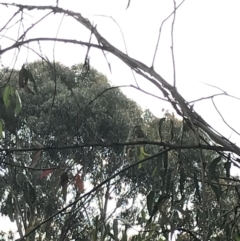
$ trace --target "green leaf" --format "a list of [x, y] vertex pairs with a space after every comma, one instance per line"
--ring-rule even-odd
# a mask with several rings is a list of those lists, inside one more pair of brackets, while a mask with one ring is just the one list
[[146, 214], [143, 208], [141, 211], [141, 216], [144, 222], [146, 221]]
[[12, 194], [10, 191], [7, 197], [6, 202], [7, 213], [12, 223], [13, 222], [14, 222], [13, 212], [14, 210], [12, 198]]
[[149, 154], [145, 152], [144, 147], [145, 146], [141, 146], [139, 150], [139, 154], [138, 159], [141, 160], [146, 159], [144, 158], [151, 156]]
[[16, 116], [19, 114], [22, 108], [22, 106], [21, 99], [17, 90], [15, 90], [16, 100], [15, 115]]
[[0, 120], [0, 138], [3, 138], [3, 123], [1, 119]]
[[11, 86], [7, 85], [9, 86], [6, 86], [4, 90], [3, 97], [4, 104], [7, 110], [8, 106], [9, 107], [11, 100], [11, 96], [14, 96], [14, 90]]
[[184, 188], [184, 184], [186, 179], [184, 171], [184, 169], [185, 168], [181, 167], [180, 174], [180, 181], [179, 179], [180, 187], [179, 186], [181, 195], [183, 195]]
[[92, 229], [92, 239], [93, 241], [97, 241], [97, 229]]
[[152, 174], [152, 177], [155, 176], [157, 169], [157, 168], [156, 166]]
[[220, 187], [220, 185], [216, 185], [211, 183], [212, 184], [210, 184], [212, 189], [214, 192], [218, 201], [219, 201], [222, 195], [221, 185]]
[[147, 196], [147, 207], [149, 215], [153, 214], [152, 213], [153, 204], [154, 200], [154, 193], [155, 192], [151, 191], [150, 192]]
[[168, 152], [164, 152], [166, 153], [163, 153], [163, 159], [164, 163], [165, 175], [167, 173], [168, 165]]
[[240, 236], [238, 232], [235, 232], [233, 235], [236, 241], [240, 241]]
[[166, 192], [169, 193], [171, 186], [171, 179], [173, 171], [173, 169], [171, 168], [169, 168], [167, 173], [166, 182]]
[[167, 194], [162, 194], [158, 199], [158, 200], [155, 204], [153, 209], [149, 220], [148, 219], [148, 224], [150, 224], [153, 217], [161, 208], [161, 207], [167, 198], [169, 198], [169, 195]]
[[170, 122], [171, 126], [170, 134], [171, 132], [171, 140], [173, 140], [174, 136], [174, 122], [171, 118]]
[[162, 140], [162, 126], [163, 122], [167, 119], [165, 118], [161, 118], [160, 120], [159, 118], [158, 129], [159, 135], [161, 142]]
[[226, 177], [229, 178], [230, 178], [230, 172], [231, 166], [231, 162], [226, 162], [224, 166], [226, 171]]
[[33, 85], [35, 93], [38, 95], [38, 91], [36, 83], [34, 78], [33, 77], [33, 76], [29, 70], [27, 70], [28, 72], [28, 77], [31, 82], [32, 82], [34, 86]]
[[115, 240], [118, 240], [118, 220], [116, 219], [114, 219], [113, 224], [113, 228], [114, 236]]
[[217, 169], [216, 171], [218, 163], [221, 161], [221, 156], [220, 156], [216, 158], [210, 163], [209, 168], [209, 181], [210, 183], [213, 178], [216, 179], [217, 173]]
[[[163, 182], [163, 187], [165, 183], [165, 176], [166, 174], [164, 170], [163, 163], [163, 155], [159, 155], [157, 158], [157, 166], [158, 172]], [[159, 150], [162, 151], [162, 149]]]
[[201, 201], [201, 197], [200, 193], [198, 180], [197, 176], [197, 172], [195, 169], [194, 174], [194, 182], [196, 190], [196, 194], [198, 197], [200, 203]]
[[122, 237], [121, 241], [127, 241], [128, 239], [127, 240], [127, 235], [126, 231], [123, 230], [122, 233]]
[[105, 240], [105, 239], [110, 233], [110, 231], [111, 229], [109, 224], [106, 224], [103, 236], [103, 240]]
[[227, 161], [224, 165], [224, 167], [226, 171], [226, 177], [229, 178], [230, 178], [230, 173], [231, 165], [230, 158], [231, 160], [231, 155], [229, 152]]
[[221, 160], [221, 156], [220, 156], [216, 158], [210, 163], [209, 168], [209, 170], [214, 171], [216, 170], [217, 165]]

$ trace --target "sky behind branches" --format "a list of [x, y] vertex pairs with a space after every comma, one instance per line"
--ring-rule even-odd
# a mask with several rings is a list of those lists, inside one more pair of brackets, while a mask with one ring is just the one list
[[[239, 13], [240, 1], [236, 0], [186, 0], [177, 11], [174, 29], [174, 50], [176, 66], [176, 87], [188, 102], [199, 98], [223, 92], [208, 85], [213, 85], [220, 88], [229, 94], [239, 97], [240, 79], [240, 17]], [[59, 0], [59, 6], [80, 13], [96, 25], [100, 34], [116, 47], [126, 52], [122, 35], [118, 25], [120, 26], [124, 36], [129, 56], [151, 66], [157, 40], [159, 28], [162, 22], [173, 10], [173, 2], [168, 0], [131, 0], [130, 7], [125, 11], [128, 1], [114, 0]], [[29, 32], [28, 38], [49, 37], [69, 38], [89, 42], [90, 33], [76, 21], [67, 16], [63, 18], [59, 13], [46, 18]], [[124, 63], [110, 54], [106, 54], [111, 67], [112, 73], [109, 69], [108, 64], [101, 51], [93, 48], [90, 51], [90, 64], [99, 71], [106, 75], [113, 85], [119, 85], [136, 84], [131, 71]], [[55, 60], [69, 66], [84, 61], [87, 47], [60, 43], [46, 42], [41, 44], [40, 50], [38, 43], [31, 43], [29, 46], [42, 53], [52, 60], [54, 51]], [[172, 17], [163, 26], [154, 69], [165, 79], [173, 85], [173, 71], [171, 53], [171, 31]], [[201, 100], [194, 105], [194, 109], [211, 125], [234, 143], [240, 145], [239, 136], [224, 123], [212, 104], [211, 100]], [[214, 98], [217, 107], [229, 125], [233, 127], [236, 131], [240, 132], [240, 115], [238, 109], [240, 101], [226, 96], [221, 96]], [[148, 108], [157, 116], [162, 116], [162, 108], [166, 108], [172, 111], [170, 104], [144, 94], [132, 88], [122, 88], [123, 92], [129, 97], [133, 99], [143, 108]], [[38, 59], [37, 55], [22, 47], [14, 68], [20, 68], [24, 62]], [[24, 29], [45, 15], [48, 11], [28, 11], [24, 17]], [[18, 8], [0, 6], [0, 29]], [[138, 83], [142, 89], [162, 97], [161, 93], [145, 79], [135, 74]], [[1, 55], [1, 62], [4, 66], [12, 67], [16, 57], [14, 55], [15, 49]], [[55, 1], [45, 0], [38, 1], [26, 0], [19, 0], [13, 2], [21, 4], [28, 4], [55, 5]], [[18, 36], [19, 22], [6, 32], [0, 33], [15, 40]], [[0, 36], [0, 43], [2, 50], [15, 42]], [[12, 0], [4, 2], [12, 3]], [[181, 2], [176, 0], [177, 5]], [[13, 22], [19, 19], [18, 16]], [[19, 30], [22, 32], [22, 25]]]

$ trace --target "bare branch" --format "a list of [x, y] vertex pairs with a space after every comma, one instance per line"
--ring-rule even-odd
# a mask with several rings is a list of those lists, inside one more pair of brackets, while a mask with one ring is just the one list
[[176, 2], [177, 1], [173, 0], [174, 8], [173, 18], [171, 30], [171, 51], [172, 55], [173, 71], [173, 85], [176, 89], [176, 68], [175, 63], [174, 48], [174, 37], [173, 35], [174, 31], [174, 27], [176, 16]]
[[224, 118], [221, 113], [218, 109], [215, 103], [213, 98], [212, 97], [212, 102], [216, 110], [225, 124], [233, 131], [237, 134], [240, 135], [240, 133], [238, 132], [228, 124]]
[[160, 146], [173, 149], [201, 149], [219, 151], [226, 151], [233, 152], [235, 147], [231, 148], [218, 146], [210, 145], [204, 145], [200, 144], [196, 145], [177, 145], [163, 142], [155, 141], [136, 141], [134, 142], [123, 142], [103, 143], [105, 142], [99, 143], [88, 143], [71, 145], [59, 146], [47, 146], [41, 147], [21, 148], [0, 148], [0, 152], [6, 152], [7, 154], [17, 152], [26, 152], [44, 150], [42, 151], [55, 150], [78, 149], [80, 148], [87, 147], [110, 147], [121, 146], [148, 145], [153, 145]]
[[159, 31], [156, 47], [154, 53], [152, 64], [152, 68], [154, 68], [154, 64], [158, 48], [160, 40], [161, 33], [163, 25], [176, 11], [185, 1], [186, 0], [183, 0], [174, 10], [174, 11], [163, 20], [159, 29]]
[[21, 11], [19, 10], [17, 11], [13, 14], [13, 15], [8, 21], [0, 30], [0, 32], [5, 29], [6, 29], [7, 25], [11, 22], [14, 17], [18, 15]]

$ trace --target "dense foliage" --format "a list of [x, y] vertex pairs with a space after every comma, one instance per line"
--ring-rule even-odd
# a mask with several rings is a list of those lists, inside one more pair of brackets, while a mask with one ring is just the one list
[[[164, 117], [159, 120], [148, 109], [144, 112], [132, 101], [116, 88], [112, 88], [105, 77], [94, 69], [86, 72], [81, 64], [69, 68], [60, 64], [40, 62], [29, 63], [25, 68], [32, 76], [28, 84], [28, 92], [19, 84], [22, 80], [18, 70], [10, 71], [5, 69], [1, 71], [2, 93], [1, 117], [5, 124], [5, 137], [1, 141], [2, 148], [34, 148], [49, 147], [44, 150], [10, 152], [1, 151], [1, 180], [0, 184], [1, 212], [17, 224], [20, 236], [26, 234], [43, 221], [59, 210], [108, 178], [106, 185], [88, 195], [62, 213], [39, 227], [37, 231], [28, 236], [28, 240], [168, 240], [168, 236], [179, 232], [177, 240], [201, 240], [202, 231], [208, 229], [209, 240], [227, 240], [238, 232], [238, 223], [234, 222], [240, 217], [237, 211], [239, 201], [237, 180], [230, 178], [227, 157], [224, 153], [211, 150], [201, 150], [194, 148], [177, 148], [182, 145], [197, 145], [196, 135], [186, 122], [182, 122], [172, 114], [164, 110]], [[4, 92], [7, 85], [17, 90], [23, 105], [17, 116], [11, 106], [7, 108], [4, 99]], [[101, 143], [155, 141], [166, 143], [175, 147], [170, 150], [160, 145], [141, 144], [132, 146], [117, 145], [102, 147]], [[207, 180], [205, 193], [207, 202], [204, 208], [202, 201], [203, 191], [201, 187], [201, 165], [200, 156], [204, 160]], [[110, 179], [114, 173], [137, 162], [138, 164]], [[205, 144], [209, 142], [209, 137], [200, 131], [201, 143]], [[207, 217], [203, 217], [203, 208], [207, 209]], [[210, 219], [208, 227], [202, 222]], [[140, 162], [145, 158], [150, 158], [145, 162]], [[86, 144], [85, 148], [77, 146]]]

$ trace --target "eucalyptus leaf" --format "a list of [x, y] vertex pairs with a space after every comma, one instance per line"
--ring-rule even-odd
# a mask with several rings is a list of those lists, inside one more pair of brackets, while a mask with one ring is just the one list
[[152, 214], [152, 210], [154, 201], [154, 195], [155, 195], [153, 191], [149, 191], [151, 192], [147, 195], [147, 207], [149, 215], [151, 215]]
[[197, 172], [198, 171], [194, 170], [194, 183], [196, 190], [196, 194], [199, 200], [200, 203], [201, 201], [201, 197], [200, 193], [198, 180], [197, 176]]
[[218, 164], [221, 160], [221, 156], [220, 156], [216, 158], [210, 163], [208, 173], [208, 182], [210, 183], [213, 181], [211, 180], [216, 180], [218, 183], [219, 172], [218, 174], [217, 167]]
[[162, 126], [163, 122], [167, 119], [165, 118], [160, 118], [158, 124], [158, 131], [161, 142], [163, 138], [162, 137]]
[[11, 96], [14, 96], [14, 90], [11, 86], [7, 85], [4, 90], [3, 97], [4, 104], [7, 110], [8, 106], [9, 107], [11, 100]]
[[113, 227], [114, 239], [117, 240], [118, 240], [118, 220], [116, 219], [114, 219], [113, 223]]
[[15, 90], [16, 101], [15, 116], [17, 116], [20, 112], [22, 108], [22, 106], [21, 99], [17, 90]]
[[0, 118], [0, 138], [3, 138], [3, 122]]

